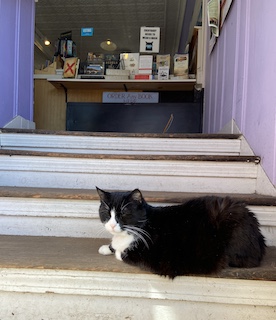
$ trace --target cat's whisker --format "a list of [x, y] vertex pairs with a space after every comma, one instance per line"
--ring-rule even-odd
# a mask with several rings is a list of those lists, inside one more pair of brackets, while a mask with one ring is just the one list
[[131, 228], [145, 235], [148, 239], [152, 241], [149, 233], [143, 229], [138, 227], [132, 226], [131, 227]]
[[148, 242], [145, 237], [147, 237], [152, 243], [152, 240], [149, 234], [144, 230], [140, 228], [132, 226], [126, 226], [125, 230], [126, 230], [131, 233], [137, 236], [138, 239], [142, 240], [147, 248], [149, 249], [149, 245]]
[[128, 233], [131, 233], [137, 236], [137, 240], [140, 240], [138, 239], [142, 240], [146, 247], [149, 249], [149, 246], [145, 238], [140, 234], [138, 232], [133, 230], [130, 230], [126, 229], [130, 232]]
[[99, 237], [106, 234], [106, 228], [105, 230], [104, 226], [101, 226], [97, 231], [97, 233], [96, 231], [94, 236], [96, 237]]

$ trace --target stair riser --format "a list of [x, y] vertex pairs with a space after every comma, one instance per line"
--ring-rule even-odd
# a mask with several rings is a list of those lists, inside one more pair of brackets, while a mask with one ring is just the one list
[[[0, 234], [5, 235], [51, 236], [66, 237], [103, 238], [109, 238], [110, 234], [105, 231], [98, 215], [99, 201], [46, 199], [16, 198], [10, 198], [0, 198], [1, 211], [0, 220]], [[266, 239], [269, 246], [276, 246], [276, 207], [270, 206], [248, 206], [256, 215], [260, 223], [262, 231]], [[163, 203], [152, 203], [152, 205], [158, 206], [169, 205]]]
[[232, 319], [243, 320], [272, 319], [275, 315], [276, 294], [275, 283], [271, 281], [260, 281], [225, 279], [202, 277], [179, 277], [173, 281], [149, 274], [142, 274], [138, 275], [117, 273], [76, 271], [62, 270], [42, 270], [14, 269], [0, 269], [0, 288], [1, 292], [0, 309], [0, 319], [24, 319], [40, 319], [55, 319], [59, 318], [66, 319], [105, 319], [109, 320], [126, 319], [138, 320], [151, 319], [165, 320], [169, 319], [182, 320], [184, 314], [190, 320], [223, 319], [228, 320]]
[[88, 189], [94, 189], [96, 185], [101, 188], [127, 190], [137, 188], [150, 191], [170, 191], [193, 192], [235, 193], [254, 193], [256, 188], [256, 181], [258, 169], [258, 165], [253, 163], [239, 162], [191, 161], [148, 160], [94, 159], [72, 158], [65, 158], [30, 156], [6, 156], [2, 155], [0, 159], [0, 164], [1, 178], [0, 185], [5, 186], [15, 186], [36, 187]]
[[5, 149], [30, 150], [36, 151], [55, 152], [84, 153], [115, 154], [203, 154], [236, 155], [240, 155], [241, 143], [240, 139], [185, 139], [163, 138], [106, 137], [93, 137], [73, 136], [51, 135], [29, 134], [8, 134], [2, 133], [0, 136], [0, 148]]

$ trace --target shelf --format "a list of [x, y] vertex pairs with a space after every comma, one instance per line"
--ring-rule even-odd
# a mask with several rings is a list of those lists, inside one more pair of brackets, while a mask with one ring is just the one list
[[191, 91], [196, 83], [196, 79], [174, 80], [122, 80], [88, 79], [54, 79], [50, 77], [46, 79], [55, 87], [59, 89], [64, 88], [62, 89], [93, 90], [101, 89], [104, 90], [116, 90], [127, 91], [132, 90], [155, 91]]

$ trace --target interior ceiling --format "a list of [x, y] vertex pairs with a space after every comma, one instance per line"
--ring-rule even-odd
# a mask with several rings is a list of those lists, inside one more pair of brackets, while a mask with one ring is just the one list
[[[160, 41], [160, 54], [170, 53], [172, 55], [177, 52], [183, 52], [188, 38], [191, 33], [191, 26], [195, 25], [198, 19], [201, 5], [201, 0], [123, 0], [118, 1], [110, 0], [38, 0], [36, 3], [36, 39], [39, 34], [40, 40], [44, 37], [51, 41], [51, 46], [47, 48], [40, 46], [40, 48], [48, 57], [54, 53], [53, 45], [60, 36], [61, 33], [72, 30], [72, 38], [76, 44], [77, 48], [77, 54], [82, 60], [86, 60], [87, 52], [106, 53], [100, 46], [100, 42], [110, 39], [118, 46], [114, 53], [127, 52], [139, 52], [140, 26], [149, 26], [160, 27], [161, 32]], [[92, 37], [81, 37], [81, 29], [90, 27], [94, 28], [94, 33]]]

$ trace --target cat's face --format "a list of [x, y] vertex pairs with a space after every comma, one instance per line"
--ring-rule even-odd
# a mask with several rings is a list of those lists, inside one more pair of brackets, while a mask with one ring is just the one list
[[140, 229], [146, 221], [146, 211], [144, 205], [144, 200], [140, 191], [136, 189], [130, 192], [107, 192], [97, 188], [97, 191], [100, 197], [101, 202], [100, 206], [99, 211], [100, 218], [106, 229], [109, 232], [113, 235], [117, 235], [124, 231], [128, 231], [132, 234], [134, 230]]

